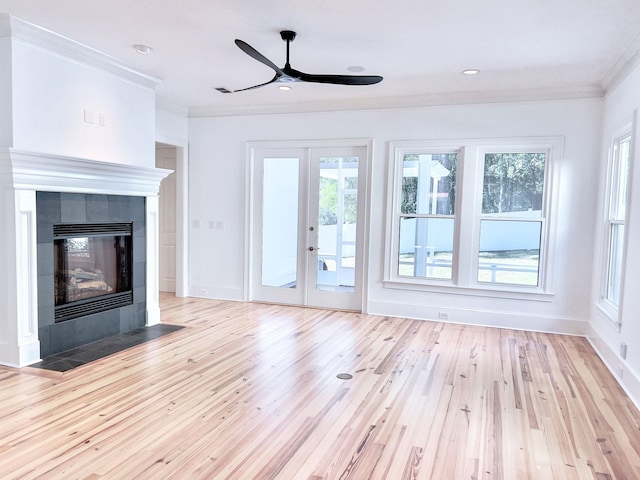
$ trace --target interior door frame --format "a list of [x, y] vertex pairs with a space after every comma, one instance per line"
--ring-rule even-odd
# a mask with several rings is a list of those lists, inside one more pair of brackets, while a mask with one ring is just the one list
[[[164, 292], [176, 293], [177, 279], [175, 274], [177, 270], [177, 248], [176, 244], [177, 232], [176, 212], [177, 186], [176, 176], [177, 164], [177, 147], [156, 142], [155, 155], [155, 167], [174, 171], [161, 181], [159, 193], [159, 214], [158, 218], [159, 234], [159, 291]], [[167, 270], [174, 272], [174, 278], [166, 278]], [[173, 246], [173, 252], [168, 254], [166, 248], [168, 244]], [[166, 235], [173, 236], [173, 242], [166, 243]], [[171, 227], [172, 232], [167, 232], [166, 227]], [[173, 190], [166, 189], [173, 183]]]
[[161, 135], [156, 135], [155, 145], [162, 144], [176, 148], [176, 167], [175, 171], [176, 177], [176, 250], [176, 288], [175, 295], [178, 297], [184, 297], [188, 296], [188, 280], [189, 276], [188, 265], [189, 252], [188, 205], [189, 192], [188, 183], [189, 174], [188, 163], [189, 154], [187, 141]]
[[256, 151], [271, 149], [275, 151], [303, 149], [351, 147], [362, 147], [365, 151], [365, 156], [362, 160], [363, 177], [365, 181], [361, 191], [361, 195], [363, 203], [362, 227], [363, 237], [361, 242], [362, 256], [362, 266], [359, 272], [357, 280], [362, 286], [359, 299], [362, 313], [366, 313], [368, 294], [368, 280], [369, 263], [368, 258], [369, 244], [371, 167], [373, 141], [369, 138], [350, 138], [343, 139], [302, 140], [286, 141], [248, 141], [245, 146], [246, 162], [245, 169], [246, 173], [245, 182], [245, 240], [244, 263], [244, 284], [243, 301], [250, 301], [252, 297], [252, 292], [254, 264], [253, 260], [255, 215], [260, 212], [254, 212], [254, 184]]

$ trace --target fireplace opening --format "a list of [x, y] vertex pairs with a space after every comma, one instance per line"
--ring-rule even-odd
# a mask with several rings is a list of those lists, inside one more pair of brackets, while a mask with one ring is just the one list
[[54, 272], [55, 322], [65, 321], [98, 312], [133, 304], [132, 273], [133, 269], [132, 258], [132, 223], [100, 223], [96, 224], [85, 223], [81, 224], [54, 224]]

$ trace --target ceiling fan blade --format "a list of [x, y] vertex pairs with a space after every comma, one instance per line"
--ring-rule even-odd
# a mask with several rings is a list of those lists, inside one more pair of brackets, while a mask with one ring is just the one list
[[273, 79], [267, 82], [260, 84], [248, 87], [242, 89], [234, 90], [233, 93], [245, 91], [259, 88], [275, 82], [279, 77], [279, 75], [276, 75]]
[[308, 82], [345, 85], [371, 85], [376, 84], [382, 81], [384, 77], [372, 75], [344, 75], [322, 74], [309, 74], [292, 69], [289, 62], [289, 49], [291, 41], [295, 40], [296, 34], [294, 31], [285, 30], [281, 32], [281, 38], [286, 42], [287, 48], [286, 62], [285, 66], [281, 68], [276, 65], [250, 45], [239, 39], [235, 40], [236, 45], [244, 52], [256, 60], [273, 69], [276, 73], [273, 79], [268, 82], [233, 91], [233, 93], [254, 89], [276, 82]]
[[384, 77], [378, 76], [342, 75], [338, 75], [308, 74], [301, 72], [296, 72], [298, 77], [301, 81], [308, 82], [322, 83], [346, 85], [370, 85], [378, 83], [382, 81]]
[[244, 52], [256, 60], [262, 63], [271, 68], [279, 74], [283, 74], [282, 70], [267, 58], [251, 46], [245, 42], [239, 39], [235, 39], [235, 44]]

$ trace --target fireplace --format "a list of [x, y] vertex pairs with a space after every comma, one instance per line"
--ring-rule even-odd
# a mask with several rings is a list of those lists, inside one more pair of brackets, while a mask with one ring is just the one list
[[38, 283], [38, 327], [41, 355], [45, 357], [108, 337], [137, 329], [147, 324], [146, 266], [147, 262], [145, 197], [130, 196], [36, 191], [38, 256], [37, 261]]
[[[0, 242], [6, 254], [0, 256], [0, 304], [4, 309], [0, 319], [0, 364], [19, 367], [35, 363], [45, 357], [115, 335], [160, 323], [158, 284], [158, 192], [161, 180], [172, 172], [152, 167], [121, 164], [4, 148], [0, 150], [0, 191], [3, 199], [0, 203]], [[64, 313], [65, 321], [60, 318], [60, 299], [56, 300], [56, 240], [62, 239], [54, 229], [56, 225], [87, 225], [131, 224], [130, 235], [113, 235], [128, 237], [131, 247], [129, 262], [130, 289], [134, 303], [102, 311], [94, 304], [88, 314], [73, 318]], [[93, 300], [105, 301], [128, 293], [118, 292], [118, 278], [104, 282], [116, 292], [66, 302], [78, 306]], [[95, 265], [107, 277], [108, 267]], [[69, 238], [85, 238], [90, 236], [72, 234]], [[127, 251], [126, 247], [115, 256], [119, 258]]]
[[98, 312], [133, 304], [132, 275], [132, 223], [84, 223], [82, 224], [57, 224], [53, 226], [54, 254], [54, 280], [55, 322], [65, 321]]

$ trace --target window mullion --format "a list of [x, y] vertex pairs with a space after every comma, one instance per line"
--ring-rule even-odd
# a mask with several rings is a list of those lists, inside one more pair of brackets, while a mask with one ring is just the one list
[[459, 183], [462, 187], [458, 192], [458, 211], [456, 228], [457, 256], [454, 260], [457, 267], [457, 285], [461, 287], [469, 287], [475, 285], [475, 272], [477, 268], [477, 257], [475, 253], [479, 244], [479, 214], [482, 206], [477, 204], [476, 199], [482, 187], [482, 176], [478, 175], [479, 167], [478, 163], [479, 147], [464, 146], [462, 168], [458, 169]]

